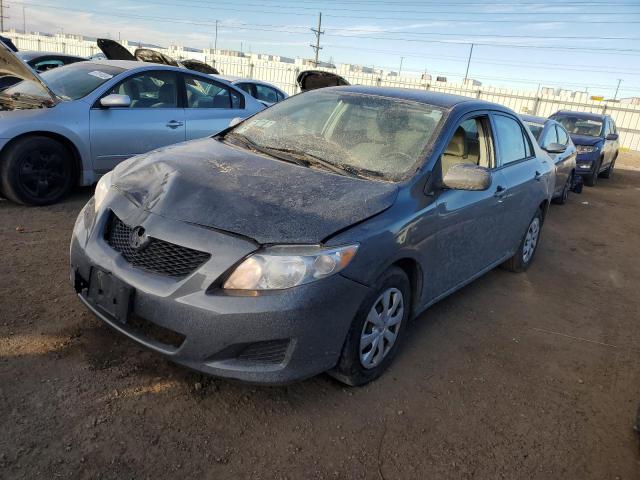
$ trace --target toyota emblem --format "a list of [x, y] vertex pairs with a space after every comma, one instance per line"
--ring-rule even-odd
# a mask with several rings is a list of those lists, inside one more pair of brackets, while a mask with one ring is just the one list
[[132, 249], [138, 251], [143, 249], [149, 243], [150, 239], [146, 233], [144, 228], [140, 226], [136, 226], [131, 232], [129, 239], [129, 244]]

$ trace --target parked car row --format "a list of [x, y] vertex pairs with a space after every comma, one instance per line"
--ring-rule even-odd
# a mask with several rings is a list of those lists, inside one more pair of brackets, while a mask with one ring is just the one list
[[[38, 74], [7, 49], [0, 49], [0, 73], [23, 79], [0, 95], [0, 106], [11, 113], [0, 119], [0, 184], [6, 197], [31, 205], [55, 202], [75, 182], [98, 185], [75, 222], [70, 247], [70, 280], [80, 300], [103, 321], [121, 333], [180, 364], [205, 373], [258, 383], [283, 384], [327, 372], [348, 385], [362, 385], [379, 377], [392, 362], [403, 342], [409, 320], [496, 266], [523, 273], [533, 262], [551, 200], [565, 202], [577, 176], [612, 171], [617, 148], [614, 122], [580, 114], [559, 111], [552, 119], [522, 118], [504, 106], [469, 98], [416, 90], [356, 86], [325, 72], [303, 72], [299, 78], [302, 93], [281, 101], [255, 100], [241, 80], [228, 80], [175, 65], [134, 60], [83, 61]], [[582, 168], [590, 154], [592, 169]], [[588, 141], [593, 150], [580, 149]]]

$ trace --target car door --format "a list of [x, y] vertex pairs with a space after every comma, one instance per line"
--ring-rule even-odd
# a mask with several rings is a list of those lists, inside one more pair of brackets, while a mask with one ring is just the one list
[[101, 98], [110, 94], [128, 95], [131, 100], [130, 108], [102, 108], [99, 99], [90, 110], [90, 137], [94, 169], [99, 172], [109, 171], [124, 159], [164, 146], [185, 141], [185, 127], [184, 112], [179, 94], [178, 74], [172, 71], [162, 70], [148, 70], [131, 75], [106, 92]]
[[615, 146], [616, 141], [607, 139], [609, 135], [613, 133], [612, 124], [610, 117], [605, 117], [604, 134], [605, 141], [604, 142], [604, 150], [603, 154], [604, 156], [603, 163], [600, 168], [603, 169], [609, 165], [613, 159]]
[[547, 160], [537, 158], [530, 138], [521, 122], [509, 114], [494, 112], [491, 116], [493, 129], [497, 146], [498, 168], [503, 173], [507, 188], [504, 197], [505, 219], [501, 233], [509, 252], [515, 251], [538, 205], [537, 200], [547, 195], [540, 195], [540, 190], [546, 191], [545, 176], [552, 167]]
[[486, 113], [473, 115], [462, 120], [455, 129], [447, 146], [440, 159], [437, 173], [444, 178], [448, 169], [454, 164], [463, 163], [474, 164], [488, 168], [492, 178], [490, 188], [484, 191], [455, 190], [444, 187], [437, 195], [437, 218], [436, 249], [438, 253], [433, 262], [433, 266], [426, 281], [434, 282], [440, 287], [434, 296], [439, 296], [467, 282], [503, 258], [506, 244], [501, 237], [505, 219], [503, 203], [507, 185], [502, 172], [496, 165], [496, 156], [489, 118]]
[[550, 144], [558, 143], [558, 135], [554, 123], [547, 123], [540, 137], [539, 142], [540, 147], [542, 148], [553, 161], [556, 166], [555, 171], [555, 180], [554, 195], [559, 193], [567, 179], [563, 178], [563, 174], [558, 165], [562, 158], [562, 154], [546, 151]]
[[[555, 159], [556, 167], [556, 192], [553, 193], [561, 193], [563, 187], [572, 174], [572, 172], [575, 168], [575, 160], [577, 155], [575, 146], [570, 141], [569, 133], [559, 124], [555, 124], [555, 128], [557, 133], [558, 143], [566, 147], [565, 151], [556, 155]], [[558, 179], [558, 176], [561, 180], [561, 183]]]
[[242, 117], [246, 115], [243, 95], [232, 87], [213, 79], [187, 74], [182, 74], [186, 98], [185, 99], [186, 136], [187, 140], [210, 136], [228, 127], [231, 120], [237, 117]]

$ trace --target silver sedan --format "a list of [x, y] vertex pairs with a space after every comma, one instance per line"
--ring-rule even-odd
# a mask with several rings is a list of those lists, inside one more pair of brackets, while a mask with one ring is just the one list
[[182, 68], [132, 61], [86, 61], [58, 68], [38, 75], [6, 48], [0, 47], [0, 76], [14, 76], [24, 80], [0, 93], [0, 189], [7, 198], [27, 205], [42, 205], [56, 202], [74, 185], [90, 185], [125, 159], [168, 145], [215, 134], [228, 127], [232, 119], [247, 117], [265, 108], [263, 104], [229, 82]]

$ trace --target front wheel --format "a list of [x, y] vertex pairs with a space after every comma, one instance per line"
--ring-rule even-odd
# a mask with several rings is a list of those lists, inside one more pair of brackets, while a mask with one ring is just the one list
[[612, 177], [616, 159], [615, 157], [611, 162], [607, 168], [601, 175], [602, 177], [606, 179], [610, 179]]
[[0, 177], [1, 189], [7, 198], [15, 202], [27, 205], [45, 205], [54, 203], [61, 199], [70, 189], [73, 181], [73, 165], [71, 154], [67, 148], [59, 142], [50, 138], [41, 136], [32, 136], [19, 139], [8, 147], [0, 160]]
[[601, 160], [600, 160], [592, 173], [584, 177], [584, 183], [588, 186], [592, 187], [596, 186], [599, 175], [600, 168], [601, 164]]
[[409, 318], [411, 305], [411, 294], [410, 283], [404, 271], [397, 267], [392, 267], [377, 281], [376, 286], [364, 301], [354, 319], [344, 344], [341, 356], [336, 367], [328, 373], [342, 382], [354, 386], [364, 385], [380, 376], [393, 360], [401, 342]]
[[531, 221], [525, 233], [515, 254], [503, 264], [504, 268], [513, 272], [524, 272], [531, 264], [536, 253], [542, 227], [542, 212], [539, 208]]

